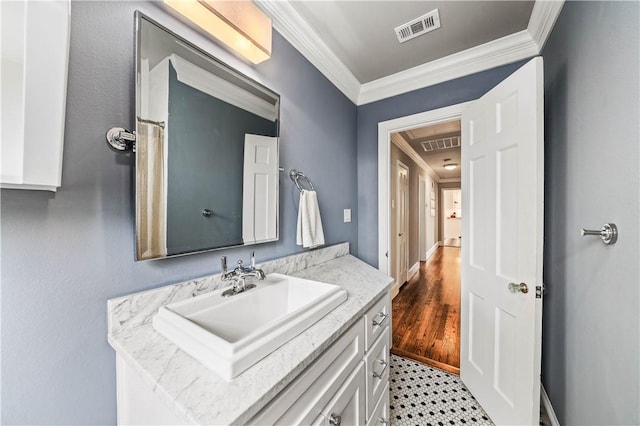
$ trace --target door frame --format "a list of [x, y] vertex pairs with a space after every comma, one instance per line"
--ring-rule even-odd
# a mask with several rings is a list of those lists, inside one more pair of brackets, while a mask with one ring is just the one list
[[419, 249], [419, 261], [426, 261], [427, 245], [427, 230], [426, 197], [426, 180], [422, 175], [418, 175], [418, 231], [419, 239], [418, 243]]
[[474, 101], [470, 101], [446, 107], [385, 121], [378, 123], [378, 270], [389, 275], [391, 269], [389, 251], [392, 240], [390, 234], [390, 210], [391, 144], [391, 137], [393, 133], [455, 120], [461, 120], [463, 111]]

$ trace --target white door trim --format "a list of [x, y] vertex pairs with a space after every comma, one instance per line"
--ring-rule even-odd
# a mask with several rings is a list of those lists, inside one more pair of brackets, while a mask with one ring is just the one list
[[463, 111], [471, 102], [466, 102], [450, 106], [390, 120], [378, 123], [378, 240], [379, 244], [378, 253], [378, 269], [386, 274], [390, 274], [390, 265], [388, 256], [390, 240], [390, 182], [391, 164], [390, 160], [391, 134], [397, 132], [419, 127], [460, 119]]
[[419, 261], [426, 261], [427, 245], [427, 226], [426, 203], [426, 179], [422, 175], [418, 175], [418, 220], [419, 252]]

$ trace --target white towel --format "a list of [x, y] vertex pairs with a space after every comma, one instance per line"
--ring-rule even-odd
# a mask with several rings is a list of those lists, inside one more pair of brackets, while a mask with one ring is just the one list
[[316, 191], [301, 190], [300, 196], [297, 226], [297, 245], [301, 245], [305, 248], [313, 248], [325, 244], [323, 230], [317, 198]]

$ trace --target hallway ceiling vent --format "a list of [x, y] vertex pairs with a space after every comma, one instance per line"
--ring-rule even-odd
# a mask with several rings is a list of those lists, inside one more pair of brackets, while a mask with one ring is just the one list
[[402, 43], [433, 30], [440, 28], [440, 21], [438, 9], [436, 9], [422, 16], [395, 28], [395, 32], [399, 42]]
[[422, 147], [425, 152], [429, 152], [460, 147], [460, 136], [456, 136], [450, 137], [443, 138], [424, 141], [420, 142]]

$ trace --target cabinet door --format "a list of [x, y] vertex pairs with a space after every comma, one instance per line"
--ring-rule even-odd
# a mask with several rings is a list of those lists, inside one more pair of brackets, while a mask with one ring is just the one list
[[344, 383], [326, 407], [322, 411], [322, 415], [317, 418], [313, 423], [328, 426], [336, 426], [361, 425], [365, 424], [365, 370], [364, 363], [361, 362], [354, 372]]
[[377, 404], [374, 410], [367, 423], [367, 426], [387, 426], [390, 424], [389, 409], [390, 406], [389, 401], [389, 391], [388, 386], [380, 399]]
[[51, 1], [32, 1], [10, 2], [0, 1], [1, 74], [0, 78], [2, 111], [0, 117], [2, 124], [0, 135], [0, 188], [56, 191], [61, 184], [65, 116], [66, 106], [68, 58], [70, 27], [70, 0], [65, 0]]
[[384, 331], [386, 326], [391, 323], [391, 302], [389, 293], [387, 293], [369, 309], [365, 315], [365, 323], [366, 328], [365, 341], [366, 350], [369, 350], [378, 337]]

